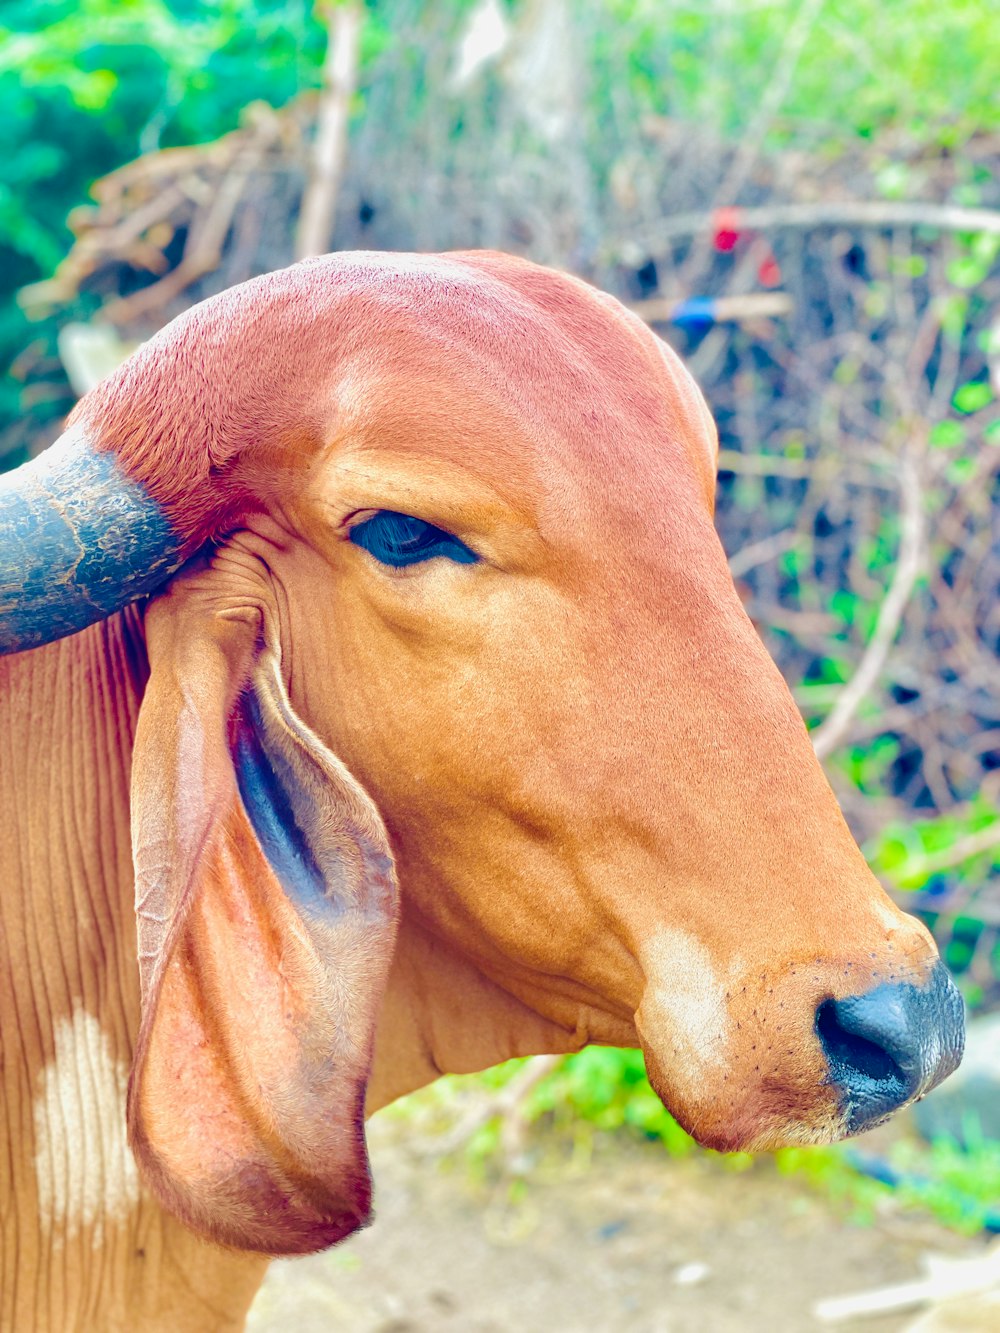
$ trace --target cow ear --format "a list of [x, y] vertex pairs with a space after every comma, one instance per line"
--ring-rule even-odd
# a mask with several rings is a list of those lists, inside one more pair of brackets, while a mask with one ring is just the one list
[[200, 604], [196, 586], [191, 597], [174, 590], [146, 616], [151, 675], [140, 712], [133, 758], [132, 827], [141, 987], [141, 1020], [128, 1095], [129, 1141], [158, 1199], [191, 1227], [222, 1243], [273, 1254], [308, 1253], [338, 1241], [369, 1221], [371, 1188], [362, 1111], [377, 1014], [394, 943], [398, 894], [386, 834], [376, 808], [350, 774], [293, 712], [283, 683], [276, 641], [266, 642], [266, 614], [260, 606]]

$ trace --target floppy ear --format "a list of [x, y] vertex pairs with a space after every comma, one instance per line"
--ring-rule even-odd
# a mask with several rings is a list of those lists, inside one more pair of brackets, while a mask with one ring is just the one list
[[156, 1196], [188, 1225], [220, 1242], [277, 1255], [315, 1251], [343, 1238], [369, 1221], [371, 1186], [363, 1126], [363, 1106], [376, 1020], [395, 936], [397, 891], [386, 834], [376, 808], [354, 778], [292, 712], [264, 606], [200, 596], [197, 576], [186, 590], [183, 580], [146, 615], [151, 676], [141, 708], [133, 758], [132, 821], [142, 1008], [127, 1107], [130, 1143]]

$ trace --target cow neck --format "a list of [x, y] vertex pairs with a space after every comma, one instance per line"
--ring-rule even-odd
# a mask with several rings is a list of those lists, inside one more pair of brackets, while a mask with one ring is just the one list
[[369, 1115], [403, 1095], [427, 1085], [444, 1073], [474, 1073], [515, 1057], [544, 1053], [563, 1053], [579, 1049], [588, 1039], [587, 1032], [567, 1029], [536, 1012], [484, 974], [469, 957], [459, 953], [427, 927], [407, 906], [405, 882], [402, 886], [403, 908], [396, 951], [381, 1012], [366, 1106]]

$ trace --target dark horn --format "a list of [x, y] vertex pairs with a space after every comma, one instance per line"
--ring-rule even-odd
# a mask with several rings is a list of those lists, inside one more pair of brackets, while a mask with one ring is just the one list
[[161, 507], [142, 488], [123, 473], [114, 455], [91, 447], [84, 424], [77, 422], [51, 447], [34, 460], [0, 477], [0, 654], [28, 649], [76, 632], [157, 588], [179, 567], [190, 550], [182, 535], [175, 532]]

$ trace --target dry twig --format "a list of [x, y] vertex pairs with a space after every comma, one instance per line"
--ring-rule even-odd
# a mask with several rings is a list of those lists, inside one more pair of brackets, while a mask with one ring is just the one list
[[1000, 1286], [1000, 1243], [995, 1243], [985, 1252], [956, 1259], [948, 1256], [927, 1255], [925, 1262], [928, 1276], [909, 1282], [890, 1285], [861, 1294], [820, 1300], [814, 1307], [814, 1314], [823, 1323], [841, 1323], [858, 1317], [914, 1308], [927, 1304], [937, 1304], [955, 1297], [996, 1291]]
[[899, 477], [901, 497], [900, 516], [900, 547], [895, 571], [879, 613], [874, 631], [854, 674], [844, 686], [830, 714], [812, 733], [813, 746], [820, 759], [830, 754], [845, 737], [858, 707], [876, 683], [890, 652], [907, 604], [921, 570], [923, 557], [924, 501], [916, 465], [904, 454], [900, 459]]
[[[720, 296], [713, 301], [712, 319], [716, 323], [738, 323], [756, 319], [786, 316], [795, 308], [789, 293], [777, 291]], [[684, 305], [684, 301], [661, 297], [630, 303], [630, 308], [648, 323], [671, 322]]]
[[954, 868], [981, 854], [996, 850], [1000, 845], [1000, 822], [962, 837], [942, 851], [911, 859], [907, 864], [907, 877], [924, 882], [932, 876]]
[[460, 1150], [484, 1126], [497, 1117], [501, 1120], [501, 1146], [505, 1160], [509, 1163], [514, 1160], [521, 1150], [528, 1122], [524, 1114], [524, 1107], [531, 1092], [556, 1066], [563, 1057], [556, 1055], [535, 1056], [506, 1084], [498, 1090], [487, 1092], [478, 1097], [447, 1135], [433, 1140], [428, 1145], [428, 1153], [437, 1156], [445, 1156]]
[[324, 89], [320, 104], [310, 177], [303, 199], [296, 243], [296, 259], [324, 253], [330, 248], [338, 194], [345, 167], [350, 103], [356, 86], [361, 33], [363, 25], [363, 7], [355, 0], [344, 0], [330, 9], [328, 47], [324, 75]]
[[[802, 0], [799, 9], [787, 30], [773, 72], [755, 115], [743, 133], [739, 147], [715, 192], [712, 211], [723, 205], [734, 203], [747, 181], [762, 151], [764, 142], [773, 120], [789, 93], [804, 46], [826, 0]], [[707, 230], [698, 234], [691, 253], [684, 265], [681, 277], [682, 286], [689, 290], [698, 284], [710, 256], [711, 233]]]
[[[925, 227], [942, 231], [1000, 235], [1000, 210], [970, 208], [913, 201], [844, 200], [836, 202], [786, 203], [739, 209], [740, 227], [750, 231], [764, 231], [776, 229], [808, 230], [827, 227]], [[654, 257], [660, 254], [669, 243], [692, 236], [712, 234], [713, 213], [700, 211], [668, 216], [641, 231], [632, 241]]]

